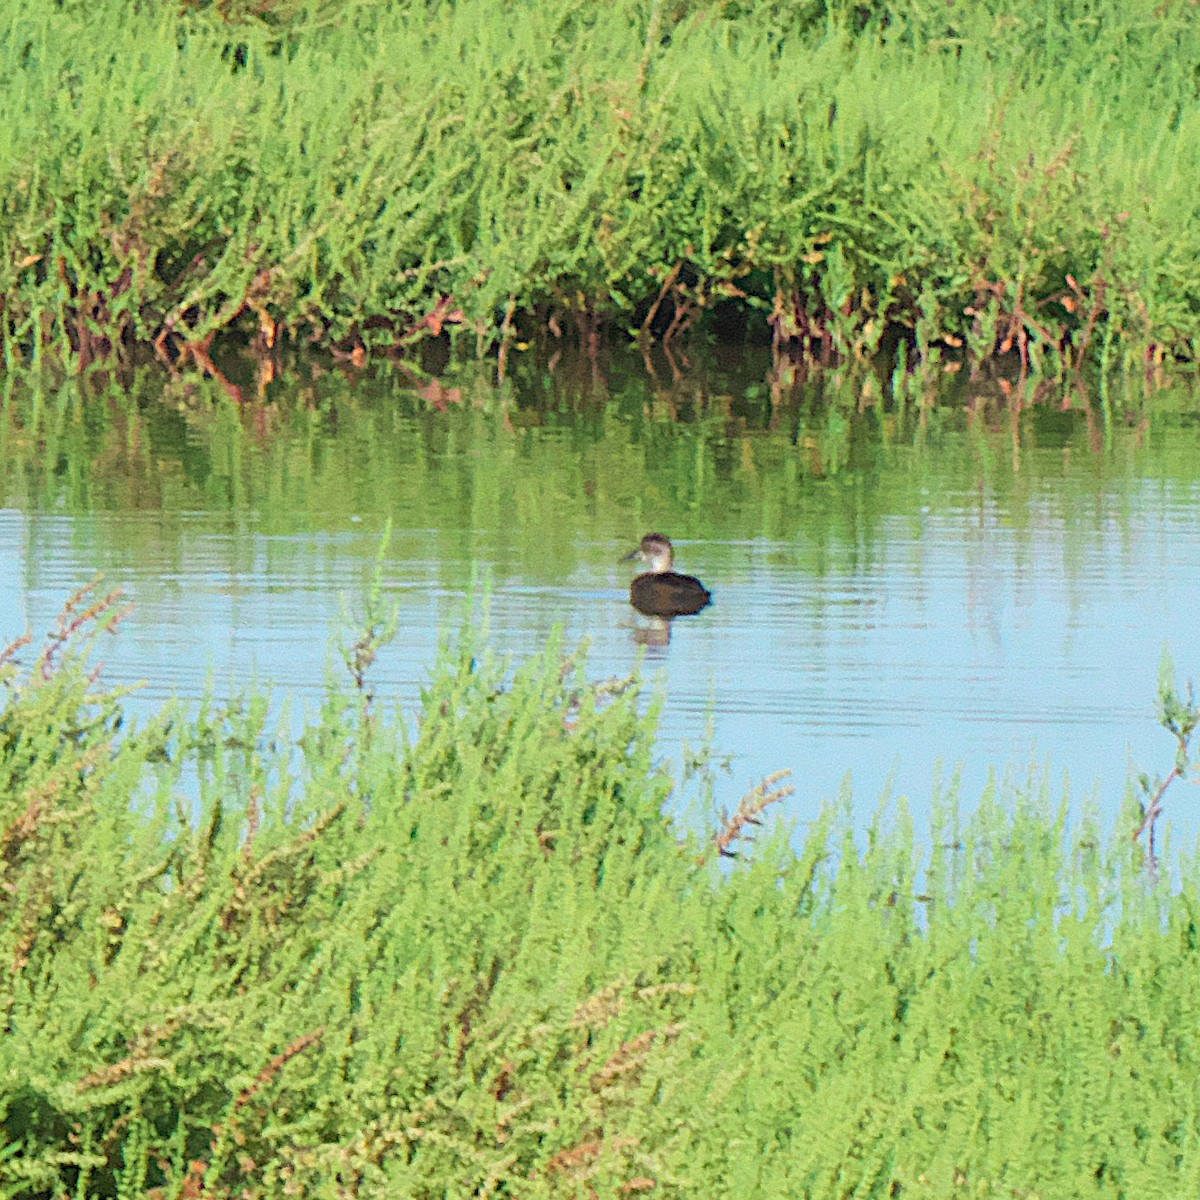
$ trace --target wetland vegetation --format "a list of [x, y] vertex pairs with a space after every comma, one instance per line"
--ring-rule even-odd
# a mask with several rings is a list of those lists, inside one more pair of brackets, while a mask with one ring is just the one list
[[0, 196], [0, 344], [6, 364], [134, 358], [153, 347], [169, 363], [215, 370], [214, 346], [223, 341], [307, 341], [357, 360], [450, 335], [473, 349], [507, 351], [535, 334], [563, 334], [593, 348], [604, 337], [641, 333], [671, 344], [693, 326], [827, 362], [880, 354], [900, 368], [926, 371], [994, 358], [1035, 373], [1196, 359], [1200, 314], [1193, 269], [1200, 252], [1194, 181], [1200, 175], [1199, 26], [1189, 4], [1156, 0], [1069, 0], [1065, 3], [776, 3], [540, 0], [515, 15], [494, 0], [160, 5], [142, 0], [9, 5], [0, 19]]
[[[461, 589], [482, 546], [522, 587], [556, 585], [614, 545], [660, 527], [699, 542], [784, 555], [791, 589], [850, 569], [873, 586], [898, 522], [928, 528], [966, 507], [977, 523], [973, 583], [995, 573], [1000, 524], [1023, 588], [1049, 541], [1067, 584], [1072, 638], [1086, 625], [1102, 529], [1131, 559], [1165, 574], [1198, 492], [1195, 392], [1160, 369], [1200, 353], [1200, 34], [1190, 3], [538, 1], [515, 13], [495, 0], [63, 0], [7, 7], [0, 17], [0, 505], [38, 525], [60, 519], [87, 554], [111, 555], [188, 587], [186, 523], [280, 536], [265, 561], [234, 537], [213, 590], [297, 561], [308, 585], [313, 563], [286, 540], [300, 528], [333, 542], [364, 516], [402, 520], [425, 549], [421, 586]], [[395, 619], [375, 578], [362, 633], [346, 636], [348, 670], [297, 721], [264, 693], [166, 701], [169, 684], [140, 700], [92, 667], [95, 641], [126, 634], [123, 599], [93, 588], [76, 594], [49, 635], [5, 646], [0, 627], [0, 1197], [1077, 1197], [1200, 1193], [1200, 872], [1168, 841], [1158, 817], [1197, 768], [1197, 708], [1164, 672], [1158, 717], [1176, 746], [1163, 771], [1130, 779], [1118, 814], [1069, 803], [1045, 781], [992, 783], [964, 805], [952, 786], [918, 814], [896, 798], [863, 823], [847, 789], [810, 823], [776, 818], [785, 782], [768, 778], [726, 813], [683, 813], [657, 741], [664, 702], [633, 677], [598, 681], [581, 651], [499, 658], [481, 634], [465, 633], [424, 664], [419, 706], [375, 686]], [[682, 361], [726, 345], [761, 345], [769, 367], [691, 374]], [[49, 588], [27, 546], [0, 600]], [[846, 587], [832, 603], [862, 610], [853, 635], [865, 645], [882, 609]], [[1136, 559], [1147, 526], [1133, 518], [1157, 506], [1166, 551]], [[826, 608], [779, 613], [834, 642]], [[646, 371], [610, 352], [640, 340]], [[74, 518], [114, 514], [93, 536]]]
[[[82, 595], [46, 640], [4, 654], [0, 738], [0, 1013], [1, 1194], [14, 1197], [455, 1196], [976, 1196], [983, 1194], [1116, 1197], [1191, 1189], [1200, 1181], [1195, 860], [1137, 829], [1195, 775], [1195, 710], [1167, 687], [1160, 716], [1177, 731], [1178, 763], [1163, 738], [1160, 779], [1131, 780], [1120, 813], [1101, 816], [1041, 783], [999, 783], [962, 805], [949, 789], [919, 818], [897, 799], [862, 825], [844, 794], [803, 829], [781, 820], [770, 782], [722, 820], [676, 810], [656, 735], [659, 704], [631, 680], [597, 682], [586, 661], [556, 648], [514, 667], [467, 634], [426, 675], [417, 715], [374, 686], [390, 615], [376, 591], [361, 638], [343, 637], [349, 668], [297, 731], [258, 692], [220, 703], [139, 705], [90, 674], [77, 643], [120, 612], [121, 600]], [[502, 388], [462, 365], [431, 388], [392, 369], [346, 377], [312, 367], [273, 380], [264, 403], [242, 409], [212, 380], [171, 384], [150, 368], [122, 387], [90, 375], [59, 388], [11, 387], [0, 427], [6, 503], [41, 514], [215, 512], [222, 527], [260, 517], [267, 532], [338, 528], [363, 510], [403, 516], [420, 529], [453, 512], [445, 538], [502, 528], [521, 578], [555, 580], [581, 531], [596, 539], [639, 525], [643, 503], [709, 538], [792, 538], [808, 579], [847, 557], [872, 559], [887, 535], [877, 489], [910, 520], [968, 490], [1003, 496], [1028, 544], [1042, 536], [1031, 512], [1056, 503], [1072, 541], [1062, 568], [1088, 587], [1090, 527], [1069, 514], [1097, 505], [1118, 528], [1146, 484], [1159, 500], [1193, 494], [1197, 459], [1191, 391], [1180, 387], [1093, 406], [1072, 386], [1072, 407], [925, 403], [900, 413], [815, 384], [781, 402], [768, 383], [734, 376], [656, 383], [635, 366], [619, 385], [525, 363]], [[117, 549], [173, 572], [189, 550], [165, 521], [113, 524]]]
[[[654, 709], [639, 705], [635, 680], [589, 683], [584, 663], [555, 649], [513, 671], [469, 638], [446, 650], [426, 682], [421, 719], [409, 723], [371, 692], [369, 659], [389, 625], [374, 593], [365, 634], [346, 649], [352, 682], [332, 687], [297, 745], [270, 723], [260, 697], [188, 713], [171, 705], [135, 728], [79, 651], [91, 631], [119, 624], [121, 598], [82, 591], [41, 645], [16, 644], [0, 655], [0, 877], [2, 1194], [13, 1197], [456, 1196], [1097, 1196], [1192, 1194], [1200, 1182], [1197, 878], [1191, 859], [1172, 888], [1148, 870], [1133, 795], [1115, 832], [1040, 789], [990, 792], [971, 816], [945, 800], [919, 833], [902, 804], [878, 812], [865, 842], [852, 836], [845, 804], [828, 806], [799, 846], [752, 823], [775, 796], [764, 784], [716, 829], [687, 828], [662, 816], [670, 782], [654, 764]], [[1162, 715], [1195, 728], [1195, 711], [1174, 698]]]

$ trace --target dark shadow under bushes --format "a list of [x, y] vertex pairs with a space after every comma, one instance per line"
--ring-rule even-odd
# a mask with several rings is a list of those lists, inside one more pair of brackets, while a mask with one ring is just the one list
[[[873, 1196], [1194, 1194], [1200, 1175], [1198, 888], [1189, 868], [1174, 895], [1148, 877], [1127, 834], [1106, 840], [1090, 818], [1071, 825], [1045, 794], [989, 795], [970, 819], [943, 803], [928, 834], [915, 835], [901, 806], [856, 846], [843, 811], [826, 810], [800, 849], [765, 830], [734, 862], [718, 865], [740, 829], [681, 831], [662, 815], [671, 783], [655, 764], [654, 724], [633, 681], [594, 687], [579, 662], [554, 650], [514, 671], [468, 640], [443, 655], [422, 693], [422, 717], [411, 729], [360, 686], [331, 694], [295, 754], [254, 705], [191, 716], [174, 707], [136, 732], [87, 671], [82, 652], [61, 640], [26, 667], [21, 646], [0, 659], [5, 698], [0, 720], [0, 1113], [8, 1151], [0, 1159], [0, 1194], [16, 1197], [383, 1196]], [[81, 596], [61, 629], [71, 643], [116, 609]], [[185, 771], [198, 772], [199, 805], [181, 798]], [[740, 814], [756, 819], [766, 786]]]

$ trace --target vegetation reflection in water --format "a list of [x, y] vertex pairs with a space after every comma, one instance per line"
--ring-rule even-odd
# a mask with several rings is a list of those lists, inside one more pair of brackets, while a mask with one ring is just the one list
[[387, 513], [423, 528], [494, 529], [510, 534], [520, 571], [560, 578], [579, 537], [612, 533], [627, 540], [650, 518], [696, 539], [793, 538], [803, 526], [805, 567], [817, 571], [843, 548], [870, 555], [883, 511], [928, 512], [978, 490], [995, 498], [1018, 526], [1031, 515], [1025, 501], [1052, 476], [1065, 514], [1090, 495], [1142, 479], [1194, 488], [1200, 427], [1195, 392], [1184, 384], [1104, 413], [1079, 389], [1019, 414], [993, 403], [913, 405], [903, 411], [832, 384], [796, 389], [781, 406], [746, 369], [666, 386], [639, 373], [629, 359], [603, 382], [568, 373], [494, 386], [489, 367], [474, 369], [458, 384], [405, 385], [406, 375], [357, 378], [311, 370], [273, 386], [270, 403], [240, 412], [216, 386], [195, 379], [165, 388], [157, 370], [140, 373], [131, 388], [76, 380], [35, 392], [9, 386], [0, 433], [4, 470], [0, 502], [31, 510], [252, 512], [268, 531], [322, 526], [369, 513]]
[[[458, 622], [473, 577], [493, 580], [492, 632], [518, 655], [534, 650], [562, 622], [569, 637], [591, 636], [597, 670], [622, 671], [631, 663], [627, 573], [616, 561], [646, 529], [668, 530], [717, 598], [659, 658], [670, 675], [664, 725], [670, 744], [702, 741], [711, 704], [719, 749], [734, 754], [734, 778], [717, 786], [725, 800], [776, 767], [802, 768], [807, 803], [836, 791], [842, 773], [854, 769], [859, 792], [878, 793], [903, 751], [898, 787], [927, 795], [934, 758], [968, 758], [968, 784], [1030, 750], [1017, 734], [1043, 730], [1039, 753], [1063, 750], [1083, 788], [1101, 773], [1111, 798], [1123, 791], [1127, 744], [1144, 763], [1160, 750], [1153, 718], [1154, 672], [1166, 638], [1187, 675], [1195, 670], [1171, 625], [1184, 571], [1194, 550], [1200, 435], [1188, 389], [1118, 392], [1105, 405], [1076, 390], [1019, 413], [983, 389], [887, 405], [832, 383], [787, 387], [751, 358], [664, 383], [632, 360], [551, 370], [531, 357], [500, 387], [476, 363], [433, 380], [294, 370], [270, 384], [266, 403], [239, 411], [214, 386], [141, 375], [128, 390], [86, 379], [31, 395], [11, 390], [0, 430], [4, 500], [26, 524], [6, 599], [24, 623], [44, 624], [63, 596], [96, 566], [133, 591], [152, 644], [139, 662], [113, 664], [119, 673], [196, 696], [213, 666], [221, 688], [256, 678], [319, 690], [328, 632], [387, 518], [395, 524], [391, 584], [404, 602], [405, 633], [379, 667], [383, 684], [416, 691], [446, 622]], [[1129, 673], [1098, 689], [1086, 663], [1066, 686], [1031, 632], [1011, 648], [964, 657], [950, 672], [938, 657], [953, 642], [987, 643], [1023, 620], [1088, 647], [1103, 632], [1095, 670], [1126, 654]], [[1134, 633], [1106, 625], [1113, 591], [1151, 589]], [[938, 607], [939, 580], [952, 569], [967, 599]], [[262, 644], [279, 641], [293, 621], [296, 640], [271, 659]], [[982, 754], [954, 731], [989, 730]], [[1054, 594], [1045, 605], [1033, 593], [1047, 578]], [[169, 622], [194, 640], [175, 644]], [[891, 620], [893, 641], [874, 640]], [[1096, 573], [1124, 569], [1116, 582]]]

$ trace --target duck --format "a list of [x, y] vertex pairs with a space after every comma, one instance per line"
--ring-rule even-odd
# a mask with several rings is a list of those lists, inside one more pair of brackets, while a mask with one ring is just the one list
[[671, 617], [698, 613], [712, 602], [712, 595], [697, 578], [673, 571], [674, 557], [672, 542], [662, 533], [650, 533], [643, 537], [638, 547], [625, 556], [621, 561], [641, 560], [648, 569], [633, 579], [630, 588], [630, 603], [639, 612], [648, 616]]

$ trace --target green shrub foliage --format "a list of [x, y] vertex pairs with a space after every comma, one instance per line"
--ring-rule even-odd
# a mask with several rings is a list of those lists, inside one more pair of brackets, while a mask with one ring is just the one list
[[1194, 182], [1200, 172], [1195, 62], [1200, 58], [1200, 30], [1188, 5], [1147, 0], [1071, 0], [1065, 3], [780, 3], [540, 0], [515, 12], [493, 0], [456, 3], [197, 0], [178, 6], [132, 0], [8, 6], [0, 21], [0, 341], [7, 359], [104, 357], [153, 344], [164, 357], [205, 363], [214, 337], [231, 330], [272, 343], [284, 333], [345, 347], [398, 347], [451, 328], [482, 348], [519, 330], [646, 331], [667, 338], [717, 308], [810, 353], [867, 354], [899, 337], [922, 356], [1016, 354], [1026, 367], [1195, 356], [1200, 316], [1193, 266], [1200, 254]]
[[36, 660], [18, 646], [0, 660], [6, 702], [0, 717], [0, 1114], [2, 1196], [620, 1196], [1108, 1196], [1193, 1194], [1200, 1177], [1197, 888], [1189, 869], [1172, 890], [1145, 871], [1127, 829], [1111, 840], [1036, 787], [993, 789], [968, 818], [949, 795], [936, 801], [933, 828], [916, 837], [902, 804], [888, 808], [856, 839], [844, 805], [826, 809], [798, 843], [778, 829], [721, 860], [711, 834], [681, 831], [661, 813], [671, 785], [654, 761], [654, 714], [631, 681], [589, 685], [581, 663], [554, 649], [515, 670], [468, 644], [446, 649], [409, 724], [359, 687], [332, 693], [297, 745], [274, 729], [259, 699], [187, 714], [172, 707], [135, 731], [71, 646], [85, 629], [117, 617], [116, 601], [81, 593]]

